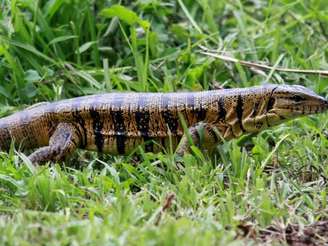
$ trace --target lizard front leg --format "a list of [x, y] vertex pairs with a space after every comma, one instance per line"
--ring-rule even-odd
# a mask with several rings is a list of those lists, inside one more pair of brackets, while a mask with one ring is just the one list
[[219, 142], [219, 139], [213, 125], [206, 123], [200, 123], [188, 129], [188, 132], [183, 135], [177, 148], [176, 153], [178, 156], [182, 156], [185, 153], [189, 153], [190, 151], [190, 146], [193, 144], [198, 147], [207, 151], [212, 152], [215, 147]]
[[73, 124], [67, 123], [60, 123], [56, 128], [55, 132], [54, 132], [49, 141], [49, 145], [44, 147], [40, 148], [34, 152], [28, 157], [32, 163], [36, 164], [40, 164], [49, 161], [59, 161], [64, 159], [68, 155], [74, 151], [79, 145], [81, 141], [79, 137], [77, 128]]

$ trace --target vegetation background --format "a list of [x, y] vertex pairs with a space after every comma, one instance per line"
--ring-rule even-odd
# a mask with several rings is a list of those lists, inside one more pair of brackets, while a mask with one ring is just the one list
[[[131, 157], [98, 156], [94, 153], [80, 152], [64, 165], [50, 165], [34, 168], [24, 162], [25, 156], [15, 151], [0, 154], [0, 245], [69, 245], [234, 245], [275, 240], [286, 242], [285, 234], [273, 236], [269, 232], [275, 228], [284, 231], [288, 224], [303, 226], [327, 219], [327, 193], [328, 165], [327, 113], [296, 120], [265, 131], [258, 135], [225, 143], [218, 147], [218, 158], [213, 160], [196, 150], [194, 154], [185, 156], [185, 168], [177, 171], [172, 153], [143, 153], [141, 162], [137, 166]], [[269, 82], [279, 84], [302, 84], [325, 96], [328, 92], [328, 78], [317, 75], [307, 75], [250, 69], [206, 56], [200, 53], [200, 45], [240, 59], [299, 69], [317, 69], [328, 70], [328, 6], [325, 0], [234, 1], [230, 0], [139, 0], [135, 1], [87, 0], [0, 0], [0, 116], [4, 116], [34, 103], [110, 91], [195, 91], [212, 89], [219, 84], [228, 87], [245, 87]], [[328, 239], [321, 237], [322, 242]]]

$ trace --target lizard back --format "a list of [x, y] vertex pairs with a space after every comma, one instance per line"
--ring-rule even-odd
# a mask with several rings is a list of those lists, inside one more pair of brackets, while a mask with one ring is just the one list
[[82, 97], [78, 98], [65, 100], [47, 105], [45, 109], [45, 114], [50, 116], [52, 122], [77, 122], [82, 130], [81, 131], [84, 140], [82, 148], [117, 154], [125, 154], [133, 150], [140, 145], [146, 144], [145, 148], [149, 151], [159, 151], [161, 147], [154, 145], [153, 141], [162, 143], [161, 145], [167, 146], [171, 143], [175, 147], [184, 132], [180, 119], [182, 117], [188, 127], [202, 121], [209, 121], [214, 120], [213, 115], [213, 111], [218, 111], [217, 98], [214, 92], [181, 93], [113, 93]]

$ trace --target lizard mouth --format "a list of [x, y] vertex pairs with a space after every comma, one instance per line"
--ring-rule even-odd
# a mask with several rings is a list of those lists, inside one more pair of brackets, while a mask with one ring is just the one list
[[328, 100], [324, 99], [320, 100], [316, 105], [311, 105], [310, 108], [310, 112], [308, 113], [320, 113], [325, 112], [328, 108]]
[[313, 114], [322, 113], [326, 111], [327, 110], [327, 106], [317, 105], [309, 105], [307, 106], [297, 107], [291, 110], [292, 113], [297, 113], [306, 115], [307, 114]]
[[317, 104], [304, 105], [302, 108], [301, 106], [301, 110], [297, 108], [297, 112], [298, 111], [303, 114], [310, 114], [321, 113], [325, 112], [328, 108], [328, 101], [325, 100]]
[[328, 100], [324, 99], [322, 99], [322, 100], [314, 102], [310, 102], [304, 105], [298, 104], [300, 105], [294, 105], [288, 106], [286, 105], [278, 107], [277, 108], [279, 112], [287, 114], [286, 116], [291, 115], [304, 115], [313, 114], [322, 113], [328, 110]]

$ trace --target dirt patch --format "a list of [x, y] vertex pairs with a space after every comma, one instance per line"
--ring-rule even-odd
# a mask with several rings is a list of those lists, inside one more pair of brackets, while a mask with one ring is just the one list
[[261, 244], [270, 245], [275, 242], [276, 243], [282, 243], [294, 246], [303, 246], [307, 245], [311, 246], [328, 245], [328, 220], [321, 221], [308, 225], [292, 225], [290, 224], [286, 226], [274, 225], [270, 226], [265, 229], [255, 230], [254, 226], [242, 224], [237, 227], [240, 229], [239, 237], [249, 238], [254, 240]]
[[311, 224], [305, 226], [295, 225], [289, 225], [284, 228], [277, 226], [270, 226], [264, 230], [260, 230], [259, 232], [261, 240], [265, 242], [270, 242], [275, 241], [286, 242], [290, 245], [297, 246], [309, 245], [311, 246], [324, 245], [328, 245], [328, 221], [322, 221]]

